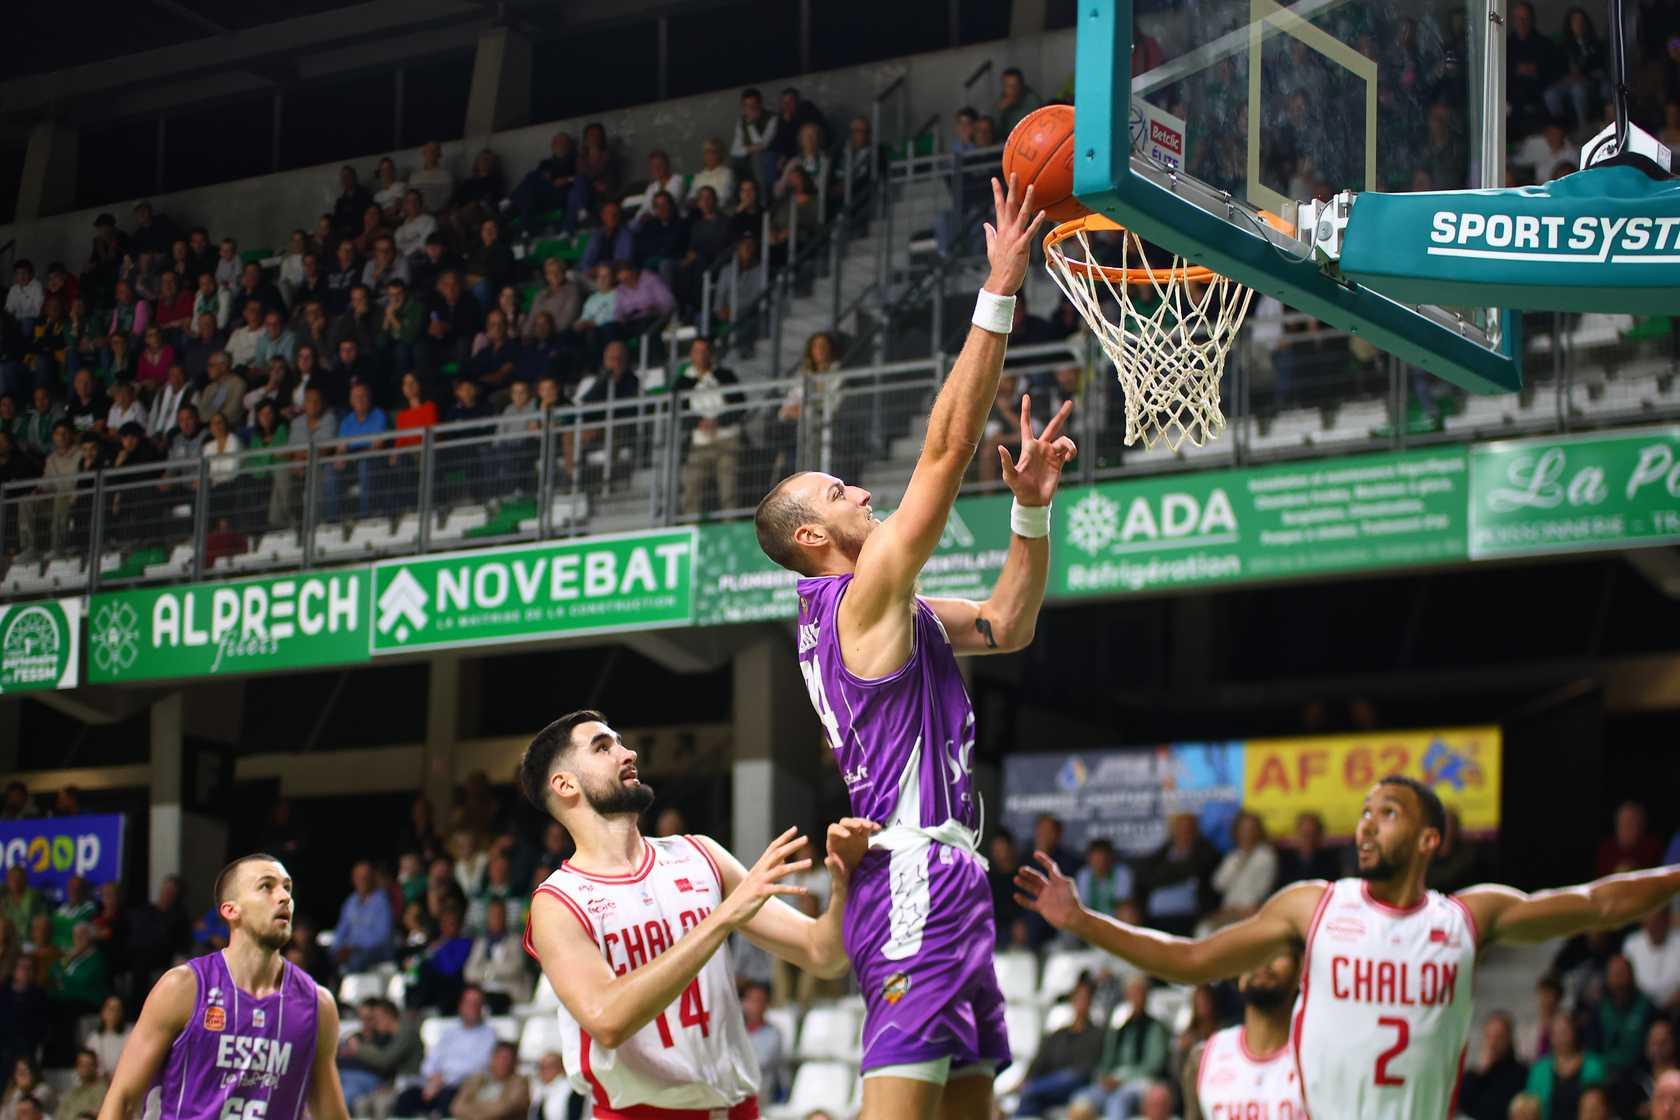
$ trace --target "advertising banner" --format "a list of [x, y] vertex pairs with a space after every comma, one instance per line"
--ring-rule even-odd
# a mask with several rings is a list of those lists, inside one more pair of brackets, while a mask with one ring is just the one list
[[690, 625], [694, 618], [695, 529], [681, 528], [379, 562], [374, 568], [373, 654], [383, 654], [598, 632]]
[[81, 619], [81, 600], [72, 598], [21, 603], [0, 604], [0, 694], [74, 688], [79, 682]]
[[64, 883], [73, 876], [83, 876], [94, 886], [119, 879], [122, 871], [122, 847], [125, 817], [119, 813], [0, 821], [0, 873], [14, 865], [22, 865], [28, 873], [30, 884], [55, 900], [62, 899]]
[[1643, 546], [1680, 540], [1680, 428], [1660, 428], [1599, 434], [1585, 437], [1496, 442], [1471, 448], [1469, 528], [1472, 559]]
[[92, 597], [89, 619], [89, 682], [113, 683], [339, 665], [368, 660], [369, 572], [365, 567], [297, 573], [279, 577], [100, 593]]
[[1423, 452], [1346, 457], [1254, 469], [1191, 473], [1098, 485], [1067, 496], [1055, 517], [1050, 595], [1078, 596], [1173, 590], [1231, 582], [1458, 561], [1465, 559], [1466, 452], [1462, 447]]

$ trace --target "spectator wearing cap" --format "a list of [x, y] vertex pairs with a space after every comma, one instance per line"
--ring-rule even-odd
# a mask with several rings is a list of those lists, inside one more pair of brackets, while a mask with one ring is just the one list
[[501, 239], [499, 223], [492, 217], [485, 217], [478, 225], [478, 242], [467, 255], [466, 278], [470, 291], [483, 309], [495, 307], [497, 292], [511, 280], [515, 265], [511, 250]]
[[730, 151], [738, 177], [750, 177], [757, 181], [761, 189], [767, 190], [776, 179], [776, 157], [773, 150], [778, 128], [778, 118], [766, 111], [761, 92], [756, 88], [746, 88], [741, 95], [739, 115], [736, 122]]
[[462, 271], [465, 262], [449, 246], [447, 238], [441, 233], [433, 233], [426, 238], [421, 255], [411, 260], [410, 267], [413, 282], [411, 286], [416, 298], [427, 301], [436, 290], [437, 282], [446, 271]]
[[520, 181], [510, 196], [511, 206], [519, 216], [522, 226], [529, 228], [538, 214], [563, 208], [578, 170], [576, 144], [568, 133], [558, 132], [551, 137], [550, 156], [542, 161]]
[[390, 959], [392, 954], [393, 920], [389, 897], [377, 887], [371, 862], [361, 859], [351, 869], [352, 892], [342, 902], [334, 939], [333, 952], [339, 966], [344, 972], [361, 972]]

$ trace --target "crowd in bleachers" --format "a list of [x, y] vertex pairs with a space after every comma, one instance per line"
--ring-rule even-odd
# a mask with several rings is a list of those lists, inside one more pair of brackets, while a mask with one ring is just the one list
[[[557, 1042], [554, 996], [522, 948], [529, 893], [569, 854], [569, 840], [554, 822], [535, 834], [516, 825], [509, 796], [477, 773], [458, 789], [443, 821], [421, 796], [388, 847], [354, 862], [343, 899], [323, 884], [307, 890], [337, 905], [298, 913], [286, 957], [340, 996], [345, 1026], [338, 1064], [352, 1110], [359, 1117], [453, 1116], [463, 1120], [563, 1120], [583, 1114], [587, 1103], [570, 1090]], [[0, 1120], [79, 1120], [93, 1114], [145, 991], [170, 964], [226, 945], [227, 928], [215, 911], [189, 912], [179, 879], [165, 879], [153, 899], [125, 898], [121, 884], [70, 881], [60, 899], [48, 899], [15, 864], [0, 898], [0, 1066], [6, 1073]], [[998, 1078], [1004, 1116], [1153, 1117], [1173, 1116], [1192, 1046], [1241, 1016], [1232, 986], [1160, 987], [1118, 960], [1071, 941], [1016, 905], [1010, 882], [1025, 848], [1001, 830], [987, 844], [998, 937], [997, 965], [1016, 1062]], [[1680, 936], [1667, 909], [1626, 930], [1568, 940], [1533, 981], [1532, 1002], [1498, 1006], [1479, 983], [1483, 1027], [1467, 1063], [1459, 1114], [1474, 1120], [1644, 1117], [1657, 1076], [1680, 1067]], [[1173, 817], [1161, 848], [1126, 860], [1102, 837], [1069, 851], [1055, 817], [1039, 817], [1029, 841], [1072, 876], [1085, 906], [1170, 933], [1202, 933], [1250, 913], [1273, 891], [1293, 880], [1349, 875], [1352, 851], [1326, 841], [1322, 821], [1307, 812], [1288, 838], [1271, 839], [1251, 814], [1236, 818], [1229, 848], [1221, 853], [1190, 814]], [[800, 1119], [819, 1110], [838, 1120], [855, 1107], [861, 1001], [842, 983], [803, 975], [736, 936], [730, 943], [750, 1037], [763, 1069], [763, 1102]], [[1597, 873], [1680, 862], [1680, 833], [1664, 845], [1647, 830], [1642, 806], [1623, 804], [1596, 856]], [[1454, 815], [1428, 883], [1447, 892], [1499, 875], [1487, 848], [1461, 834]], [[283, 799], [273, 806], [261, 840], [264, 849], [296, 861], [308, 842]], [[40, 814], [46, 806], [17, 783], [7, 790], [0, 820]], [[649, 823], [652, 835], [675, 835], [689, 828], [678, 809], [665, 806]], [[826, 906], [821, 867], [797, 880], [812, 892], [800, 905]], [[53, 798], [52, 813], [76, 812], [74, 789]]]

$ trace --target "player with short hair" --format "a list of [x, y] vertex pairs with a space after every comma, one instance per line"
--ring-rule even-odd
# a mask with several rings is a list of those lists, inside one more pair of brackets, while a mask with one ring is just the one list
[[1185, 1064], [1182, 1083], [1185, 1120], [1246, 1120], [1251, 1117], [1273, 1120], [1307, 1120], [1300, 1080], [1289, 1044], [1291, 1015], [1298, 992], [1302, 959], [1299, 945], [1291, 943], [1239, 979], [1238, 988], [1245, 1004], [1243, 1023], [1217, 1032], [1192, 1048]]
[[348, 1114], [335, 1062], [339, 1025], [335, 997], [281, 955], [292, 938], [293, 881], [282, 863], [270, 854], [256, 853], [232, 861], [218, 875], [213, 889], [218, 913], [229, 924], [227, 947], [170, 969], [156, 982], [122, 1053], [99, 1112], [99, 1120], [128, 1120], [143, 1108], [146, 1120], [296, 1120], [306, 1108], [314, 1120], [347, 1120]]
[[808, 691], [848, 789], [853, 814], [883, 824], [857, 872], [846, 914], [846, 947], [865, 998], [863, 1116], [871, 1120], [932, 1117], [943, 1099], [946, 1115], [991, 1116], [992, 1075], [1010, 1061], [1003, 1002], [992, 961], [994, 917], [983, 863], [976, 851], [983, 817], [970, 772], [976, 718], [954, 656], [1020, 650], [1031, 641], [1044, 592], [1049, 560], [1049, 506], [1075, 445], [1063, 435], [1071, 401], [1034, 437], [1029, 398], [1021, 401], [1022, 446], [1018, 460], [1000, 446], [1002, 474], [1015, 496], [1010, 549], [996, 588], [985, 602], [918, 597], [915, 582], [939, 541], [995, 400], [1015, 304], [1042, 217], [1033, 207], [1033, 190], [1011, 179], [1007, 193], [993, 180], [996, 222], [985, 227], [991, 267], [966, 342], [931, 410], [923, 450], [896, 513], [877, 521], [866, 489], [820, 472], [801, 472], [781, 481], [760, 503], [754, 523], [761, 548], [773, 561], [799, 574], [798, 655]]
[[1357, 875], [1332, 882], [1310, 880], [1290, 885], [1272, 896], [1256, 914], [1199, 940], [1173, 937], [1092, 913], [1080, 905], [1071, 882], [1041, 853], [1034, 854], [1043, 872], [1024, 865], [1016, 875], [1017, 900], [1054, 924], [1158, 977], [1191, 984], [1224, 978], [1255, 967], [1290, 944], [1304, 944], [1304, 966], [1291, 1040], [1307, 1107], [1316, 1115], [1370, 1120], [1450, 1114], [1462, 1070], [1470, 1022], [1473, 974], [1479, 950], [1497, 942], [1528, 943], [1628, 925], [1680, 893], [1680, 866], [1608, 876], [1584, 885], [1528, 894], [1503, 885], [1477, 885], [1449, 896], [1425, 888], [1425, 876], [1446, 829], [1446, 812], [1436, 792], [1415, 779], [1391, 774], [1368, 791], [1356, 830]]
[[810, 868], [811, 860], [786, 861], [806, 840], [790, 828], [747, 870], [722, 846], [704, 836], [643, 837], [637, 823], [655, 795], [637, 776], [637, 757], [599, 711], [584, 710], [565, 715], [537, 733], [520, 761], [519, 782], [523, 796], [570, 831], [577, 849], [533, 894], [525, 944], [560, 999], [561, 1051], [575, 1089], [592, 1097], [596, 1120], [687, 1120], [698, 1115], [720, 1120], [756, 1120], [760, 1071], [743, 1019], [725, 940], [735, 930], [776, 956], [824, 977], [839, 977], [847, 970], [839, 923], [850, 877], [874, 825], [850, 819], [829, 827], [826, 865], [833, 885], [829, 910], [814, 919], [778, 898], [808, 893], [785, 878]]

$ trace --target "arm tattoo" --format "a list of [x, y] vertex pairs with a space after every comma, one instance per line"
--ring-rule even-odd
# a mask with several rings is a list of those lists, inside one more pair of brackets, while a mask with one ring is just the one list
[[990, 621], [983, 616], [977, 616], [974, 625], [976, 630], [983, 638], [988, 648], [997, 650], [998, 646]]

